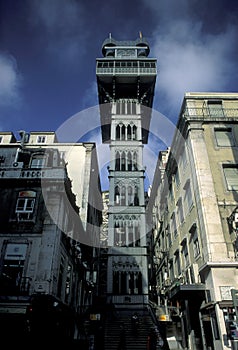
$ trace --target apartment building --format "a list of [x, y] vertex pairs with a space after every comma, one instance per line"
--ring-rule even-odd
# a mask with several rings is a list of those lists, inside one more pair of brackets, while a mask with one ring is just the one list
[[157, 166], [149, 205], [151, 212], [150, 219], [152, 223], [154, 271], [156, 275], [153, 281], [156, 296], [155, 301], [166, 309], [173, 325], [173, 332], [183, 348], [202, 349], [228, 349], [232, 343], [230, 327], [236, 320], [235, 311], [231, 291], [238, 287], [238, 258], [237, 254], [238, 198], [237, 194], [238, 184], [238, 93], [186, 93], [183, 102], [171, 147], [160, 154]]
[[56, 341], [84, 340], [84, 315], [93, 304], [93, 296], [97, 294], [97, 283], [98, 268], [97, 259], [101, 217], [100, 186], [95, 148], [95, 144], [91, 143], [67, 144], [59, 143], [54, 132], [29, 132], [21, 131], [19, 141], [12, 132], [0, 132], [0, 194], [1, 198], [0, 237], [0, 314], [1, 328], [8, 342], [21, 344], [21, 340], [40, 339], [44, 341], [49, 338]]

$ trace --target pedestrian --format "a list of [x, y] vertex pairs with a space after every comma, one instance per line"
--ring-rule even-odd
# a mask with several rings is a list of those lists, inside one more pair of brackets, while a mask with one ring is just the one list
[[139, 318], [137, 313], [134, 313], [131, 318], [132, 327], [132, 331], [135, 335], [136, 334], [138, 329], [139, 323]]

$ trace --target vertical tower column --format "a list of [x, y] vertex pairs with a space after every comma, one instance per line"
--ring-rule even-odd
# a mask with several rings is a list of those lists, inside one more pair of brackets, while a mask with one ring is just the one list
[[110, 145], [109, 188], [108, 233], [108, 292], [114, 303], [121, 304], [126, 303], [130, 294], [130, 303], [145, 303], [148, 299], [148, 284], [147, 261], [144, 176], [143, 155], [143, 148], [148, 139], [149, 129], [156, 76], [156, 59], [148, 58], [149, 51], [149, 44], [142, 38], [132, 41], [117, 41], [110, 37], [103, 42], [102, 52], [104, 57], [97, 60], [97, 79], [101, 121], [102, 141]]

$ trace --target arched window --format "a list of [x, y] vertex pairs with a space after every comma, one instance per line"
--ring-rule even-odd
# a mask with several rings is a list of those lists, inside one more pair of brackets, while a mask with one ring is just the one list
[[139, 271], [136, 276], [136, 289], [138, 294], [142, 294], [142, 275], [140, 271]]
[[140, 205], [139, 204], [138, 189], [137, 186], [135, 186], [134, 191], [134, 205], [136, 206]]
[[138, 223], [136, 223], [135, 226], [135, 245], [136, 247], [140, 246], [140, 229]]
[[128, 158], [128, 171], [131, 171], [132, 169], [132, 157], [131, 152], [128, 152], [127, 156]]
[[134, 223], [130, 222], [128, 228], [128, 244], [129, 246], [133, 246], [134, 244], [134, 236], [133, 231], [134, 233], [133, 228], [133, 224]]
[[132, 186], [128, 186], [128, 204], [129, 206], [133, 206], [134, 204], [133, 199], [133, 195]]
[[123, 150], [121, 157], [121, 170], [124, 171], [126, 170], [126, 155], [124, 151]]
[[119, 186], [116, 186], [115, 188], [115, 192], [114, 199], [115, 205], [119, 205], [120, 203], [120, 191]]
[[119, 223], [117, 222], [115, 222], [114, 227], [114, 245], [119, 245], [119, 232], [120, 234]]
[[131, 125], [128, 125], [127, 128], [127, 139], [130, 140], [131, 140], [132, 136], [132, 129]]
[[135, 140], [137, 139], [137, 128], [134, 124], [132, 130], [132, 139]]
[[126, 205], [126, 187], [124, 186], [122, 186], [121, 191], [121, 205]]
[[118, 171], [120, 170], [120, 154], [117, 150], [116, 154], [115, 165], [115, 170]]
[[117, 125], [116, 128], [116, 140], [120, 140], [120, 125]]
[[126, 129], [124, 123], [121, 128], [121, 140], [125, 140], [125, 131]]
[[137, 163], [137, 154], [135, 151], [133, 154], [133, 170], [136, 170], [134, 171], [138, 170]]

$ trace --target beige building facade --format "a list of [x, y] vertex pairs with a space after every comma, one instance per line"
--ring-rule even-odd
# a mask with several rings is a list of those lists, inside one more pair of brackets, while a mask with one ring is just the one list
[[237, 322], [231, 293], [231, 289], [237, 289], [238, 285], [237, 223], [238, 191], [238, 93], [186, 93], [183, 102], [171, 148], [161, 153], [158, 162], [149, 206], [153, 211], [154, 265], [155, 278], [154, 283], [158, 305], [163, 305], [170, 315], [170, 320], [177, 339], [184, 348], [201, 349], [229, 349], [234, 342], [230, 330]]

